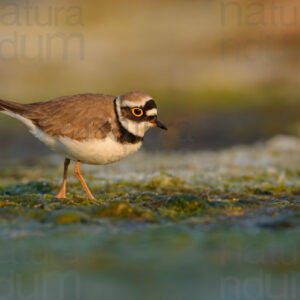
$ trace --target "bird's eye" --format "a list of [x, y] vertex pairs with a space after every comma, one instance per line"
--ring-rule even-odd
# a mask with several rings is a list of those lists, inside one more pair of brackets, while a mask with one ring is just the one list
[[132, 111], [132, 114], [136, 117], [142, 117], [144, 113], [142, 109], [138, 108], [132, 108], [131, 113]]

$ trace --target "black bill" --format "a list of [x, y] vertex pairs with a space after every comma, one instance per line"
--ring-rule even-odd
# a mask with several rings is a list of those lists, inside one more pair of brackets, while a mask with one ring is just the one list
[[160, 128], [164, 130], [168, 130], [168, 128], [161, 122], [157, 119], [156, 119], [151, 122], [154, 126], [155, 126]]

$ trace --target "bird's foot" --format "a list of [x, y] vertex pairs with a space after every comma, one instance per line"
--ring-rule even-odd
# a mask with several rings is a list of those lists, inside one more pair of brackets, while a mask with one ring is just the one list
[[56, 198], [61, 199], [66, 199], [67, 197], [66, 198], [66, 193], [62, 192], [60, 192], [56, 197]]

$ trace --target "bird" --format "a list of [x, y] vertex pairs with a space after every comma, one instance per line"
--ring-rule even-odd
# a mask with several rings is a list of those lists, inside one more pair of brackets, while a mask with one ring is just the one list
[[167, 130], [166, 126], [158, 119], [158, 110], [155, 100], [148, 94], [138, 91], [134, 91], [116, 97], [112, 95], [90, 93], [65, 96], [46, 101], [24, 104], [4, 100], [0, 100], [0, 113], [8, 115], [24, 123], [35, 137], [53, 150], [64, 156], [63, 178], [60, 190], [56, 197], [62, 199], [67, 198], [67, 179], [68, 169], [71, 161], [75, 161], [75, 175], [90, 199], [95, 200], [81, 173], [81, 164], [104, 165], [114, 163], [138, 151], [142, 146], [145, 134], [150, 128], [155, 127]]

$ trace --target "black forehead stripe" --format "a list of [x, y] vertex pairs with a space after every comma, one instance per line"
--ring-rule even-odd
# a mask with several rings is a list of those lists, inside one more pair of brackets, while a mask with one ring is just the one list
[[155, 101], [152, 99], [150, 100], [148, 100], [145, 105], [144, 108], [145, 111], [150, 110], [154, 108], [157, 108]]

